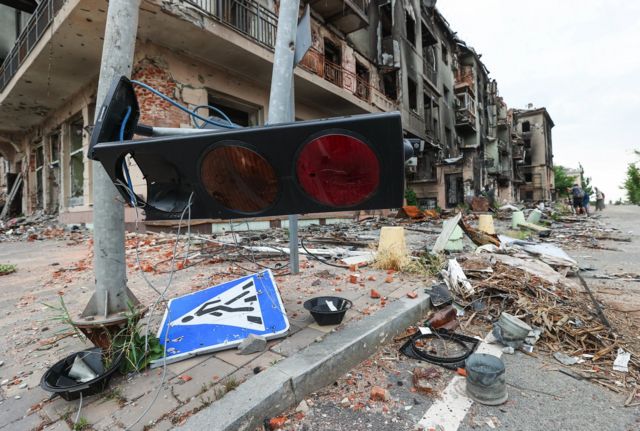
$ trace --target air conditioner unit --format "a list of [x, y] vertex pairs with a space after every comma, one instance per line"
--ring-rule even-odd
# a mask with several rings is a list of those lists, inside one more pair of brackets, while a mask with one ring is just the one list
[[405, 162], [405, 166], [408, 168], [413, 167], [413, 168], [417, 167], [418, 162], [418, 158], [416, 157], [411, 157]]

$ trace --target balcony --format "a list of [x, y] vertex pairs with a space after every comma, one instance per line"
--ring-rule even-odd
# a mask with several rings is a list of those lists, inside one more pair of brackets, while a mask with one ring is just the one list
[[251, 0], [187, 0], [185, 1], [210, 16], [232, 27], [249, 38], [272, 51], [275, 46], [277, 23], [278, 19], [275, 13], [255, 2]]
[[437, 80], [438, 72], [436, 68], [435, 63], [431, 61], [428, 57], [423, 57], [424, 60], [423, 65], [424, 74], [429, 81], [433, 86], [437, 88]]
[[456, 119], [455, 126], [462, 132], [467, 132], [476, 133], [476, 109], [475, 100], [470, 93], [464, 92], [462, 93], [456, 94]]
[[304, 69], [323, 78], [334, 85], [350, 92], [363, 101], [374, 104], [378, 107], [381, 100], [385, 101], [381, 107], [384, 111], [394, 109], [395, 105], [381, 92], [370, 85], [369, 80], [352, 72], [345, 69], [340, 65], [330, 61], [320, 52], [312, 48], [308, 51], [299, 64]]
[[369, 24], [367, 11], [368, 13], [369, 0], [310, 0], [309, 3], [313, 10], [323, 17], [326, 22], [333, 25], [343, 33], [348, 34], [365, 27]]
[[18, 70], [32, 51], [35, 46], [41, 39], [46, 30], [48, 29], [56, 14], [62, 7], [66, 0], [45, 0], [40, 3], [33, 14], [11, 50], [0, 67], [0, 93], [4, 90]]
[[387, 36], [382, 39], [380, 56], [379, 61], [380, 65], [386, 68], [396, 69], [400, 69], [400, 46], [396, 40], [391, 36]]
[[508, 146], [508, 142], [502, 139], [498, 139], [497, 142], [498, 149], [500, 153], [504, 154], [508, 154], [509, 150]]
[[523, 146], [521, 145], [516, 145], [518, 146], [513, 146], [512, 153], [512, 158], [515, 160], [523, 160], [524, 158], [524, 153], [525, 151]]
[[468, 65], [462, 65], [458, 67], [455, 76], [455, 92], [467, 92], [475, 95], [475, 78], [474, 74], [473, 67]]

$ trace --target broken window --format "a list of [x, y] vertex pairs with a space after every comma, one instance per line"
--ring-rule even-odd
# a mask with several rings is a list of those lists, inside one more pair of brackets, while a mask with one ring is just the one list
[[445, 174], [446, 200], [446, 204], [448, 208], [456, 206], [464, 201], [464, 189], [463, 182], [461, 174]]
[[448, 50], [445, 44], [441, 44], [441, 55], [442, 61], [444, 64], [448, 64], [448, 54], [449, 56]]
[[530, 132], [530, 122], [528, 121], [524, 121], [522, 124], [522, 131], [523, 133], [528, 132]]
[[397, 100], [397, 71], [391, 71], [382, 74], [382, 79], [384, 94], [393, 101]]
[[341, 52], [340, 47], [333, 43], [328, 39], [324, 38], [325, 59], [324, 72], [324, 76], [326, 80], [333, 83], [338, 86], [342, 86], [341, 59]]
[[356, 96], [364, 100], [369, 101], [369, 69], [363, 64], [356, 60]]
[[531, 140], [529, 139], [525, 139], [524, 141], [524, 145], [525, 149], [531, 149]]
[[526, 173], [525, 172], [524, 177], [525, 182], [532, 182], [532, 173]]
[[530, 150], [525, 153], [524, 164], [528, 166], [532, 164], [532, 158]]
[[60, 143], [59, 134], [57, 132], [49, 136], [49, 150], [48, 152], [49, 156], [48, 191], [48, 211], [57, 211], [59, 206], [60, 166]]
[[383, 38], [392, 36], [392, 28], [393, 24], [392, 15], [391, 2], [387, 3], [379, 6], [380, 17], [381, 35]]
[[44, 156], [43, 147], [41, 143], [33, 150], [33, 154], [35, 163], [36, 193], [36, 209], [43, 209], [43, 178]]
[[406, 37], [411, 44], [415, 46], [417, 45], [416, 40], [416, 28], [415, 21], [411, 15], [406, 11], [405, 12], [405, 21]]
[[407, 79], [408, 81], [408, 88], [409, 106], [410, 110], [417, 113], [418, 109], [418, 105], [417, 88], [416, 82], [412, 79], [408, 77]]
[[[208, 98], [208, 104], [213, 107], [218, 109], [224, 113], [234, 124], [245, 127], [260, 125], [260, 108], [256, 106], [245, 103], [241, 101], [237, 101], [221, 95], [210, 94]], [[220, 113], [210, 108], [209, 115], [217, 121], [221, 122], [225, 122]]]
[[70, 125], [70, 143], [69, 147], [70, 165], [70, 178], [71, 190], [69, 206], [75, 206], [84, 204], [84, 192], [83, 188], [84, 174], [83, 138], [83, 121], [81, 117], [72, 121]]
[[445, 144], [448, 149], [452, 152], [454, 151], [453, 144], [453, 139], [451, 131], [451, 129], [447, 127], [445, 127]]
[[450, 90], [445, 86], [443, 86], [443, 100], [444, 100], [446, 105], [449, 105], [450, 103]]
[[525, 200], [533, 200], [533, 191], [526, 191], [525, 194]]

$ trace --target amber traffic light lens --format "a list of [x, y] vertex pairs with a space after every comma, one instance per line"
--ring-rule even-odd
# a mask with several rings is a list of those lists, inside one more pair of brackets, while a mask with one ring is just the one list
[[277, 176], [273, 168], [261, 155], [247, 148], [229, 145], [218, 147], [208, 152], [202, 161], [200, 174], [202, 183], [213, 199], [230, 210], [248, 213], [259, 212], [269, 208], [275, 203], [278, 192], [278, 183]]
[[307, 194], [322, 204], [339, 207], [352, 206], [362, 203], [367, 199], [377, 190], [379, 185], [380, 167], [378, 158], [371, 148], [362, 141], [351, 136], [336, 134], [331, 134], [314, 139], [305, 145], [299, 155], [296, 166], [297, 177], [300, 185]]

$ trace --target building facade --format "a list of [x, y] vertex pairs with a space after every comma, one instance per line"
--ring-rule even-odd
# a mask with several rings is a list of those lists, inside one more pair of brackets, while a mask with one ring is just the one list
[[[415, 0], [312, 0], [301, 5], [310, 4], [312, 20], [312, 46], [295, 70], [296, 120], [301, 120], [384, 111], [401, 111], [405, 135], [414, 145], [418, 164], [407, 172], [407, 186], [415, 191], [421, 206], [447, 208], [462, 204], [488, 184], [495, 185], [498, 197], [512, 201], [523, 188], [517, 186], [512, 119], [479, 55], [458, 38], [432, 2]], [[0, 30], [0, 55], [5, 56], [0, 69], [0, 204], [19, 175], [23, 182], [17, 211], [27, 214], [39, 211], [59, 214], [62, 222], [90, 222], [92, 203], [92, 162], [86, 156], [96, 107], [95, 100], [108, 2], [104, 0], [41, 0], [33, 13], [4, 8], [1, 15], [9, 24]], [[221, 109], [241, 126], [262, 125], [268, 117], [268, 98], [277, 25], [277, 0], [142, 0], [132, 77], [146, 83], [190, 107], [211, 104]], [[144, 90], [138, 91], [143, 123], [167, 127], [193, 127], [190, 117]], [[142, 191], [144, 181], [131, 161], [135, 187]], [[200, 114], [216, 115], [201, 109]]]
[[520, 200], [531, 202], [555, 200], [555, 189], [553, 163], [552, 130], [554, 124], [549, 114], [545, 108], [531, 108], [524, 110], [514, 110], [513, 113], [517, 135], [521, 139], [524, 152], [522, 163], [517, 165], [518, 175], [522, 180], [519, 186]]

